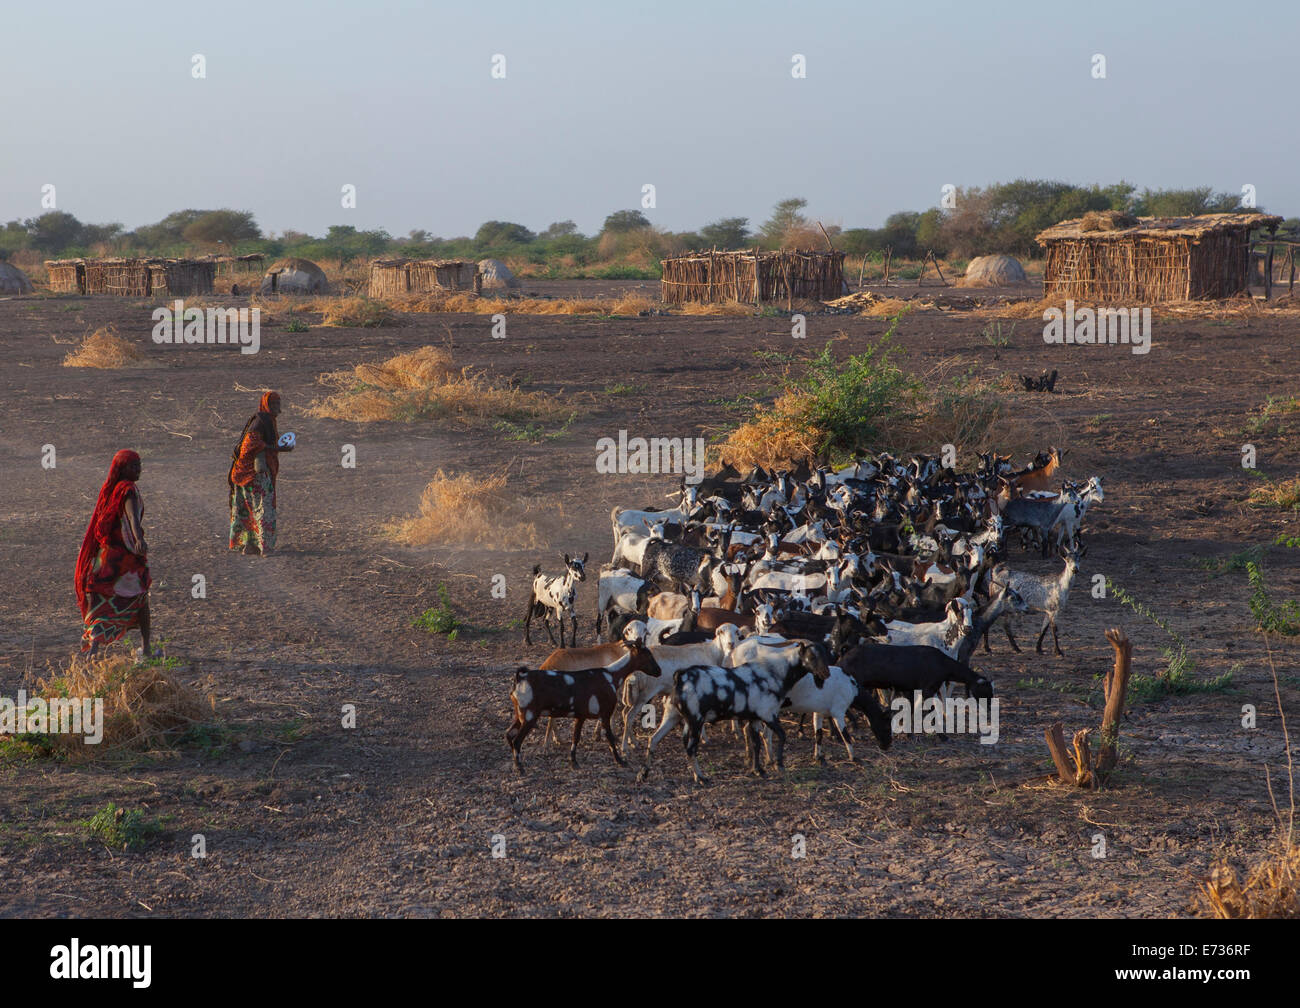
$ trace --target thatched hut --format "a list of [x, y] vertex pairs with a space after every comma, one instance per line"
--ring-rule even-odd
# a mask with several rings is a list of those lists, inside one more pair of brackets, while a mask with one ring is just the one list
[[179, 259], [145, 258], [102, 258], [46, 261], [52, 291], [141, 297], [164, 296], [186, 296], [212, 293], [216, 266], [211, 261]]
[[1262, 227], [1274, 232], [1283, 218], [1261, 214], [1229, 213], [1177, 218], [1125, 218], [1121, 215], [1094, 214], [1063, 222], [1041, 232], [1036, 239], [1045, 249], [1044, 295], [1114, 305], [1225, 298], [1248, 291], [1251, 232]]
[[19, 269], [6, 261], [0, 261], [0, 294], [9, 295], [32, 293], [33, 288], [29, 278]]
[[997, 254], [977, 257], [971, 260], [962, 281], [962, 287], [999, 287], [1026, 283], [1028, 279], [1020, 262], [1012, 256]]
[[481, 290], [481, 280], [476, 263], [458, 260], [416, 259], [399, 258], [372, 261], [368, 291], [370, 297], [375, 298], [413, 293], [430, 293], [438, 291]]
[[289, 258], [275, 263], [265, 274], [259, 289], [261, 294], [284, 294], [307, 295], [329, 293], [330, 287], [327, 276], [321, 268], [311, 261], [300, 258]]
[[736, 302], [753, 304], [799, 300], [827, 300], [841, 296], [846, 289], [843, 273], [844, 253], [788, 250], [765, 252], [756, 249], [751, 251], [723, 252], [695, 252], [662, 260], [661, 297], [665, 304]]
[[488, 258], [480, 261], [477, 268], [482, 276], [482, 288], [487, 289], [497, 290], [504, 289], [517, 289], [520, 285], [518, 280], [509, 268], [500, 260]]

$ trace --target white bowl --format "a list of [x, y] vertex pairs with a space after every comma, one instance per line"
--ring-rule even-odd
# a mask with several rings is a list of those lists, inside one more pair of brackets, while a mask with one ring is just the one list
[[293, 447], [296, 443], [296, 438], [294, 432], [286, 432], [279, 437], [278, 444], [281, 447]]

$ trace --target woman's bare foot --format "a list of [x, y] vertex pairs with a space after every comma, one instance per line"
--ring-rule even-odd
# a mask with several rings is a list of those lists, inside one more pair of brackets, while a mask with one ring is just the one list
[[244, 555], [261, 555], [261, 551], [256, 546], [251, 543], [244, 545], [243, 552]]

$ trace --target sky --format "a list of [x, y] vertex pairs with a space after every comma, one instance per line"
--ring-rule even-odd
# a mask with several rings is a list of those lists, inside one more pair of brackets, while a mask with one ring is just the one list
[[[943, 185], [970, 187], [1023, 178], [1238, 192], [1253, 184], [1260, 207], [1289, 216], [1300, 213], [1300, 128], [1294, 72], [1300, 35], [1300, 2], [1260, 0], [1238, 6], [1187, 0], [1094, 0], [1085, 4], [1030, 2], [707, 2], [394, 2], [158, 2], [65, 0], [57, 5], [8, 5], [0, 52], [0, 222], [40, 215], [45, 185], [54, 185], [55, 207], [88, 222], [141, 226], [183, 208], [252, 210], [264, 231], [322, 234], [332, 224], [443, 236], [472, 235], [485, 220], [509, 220], [540, 231], [553, 221], [572, 220], [588, 235], [615, 209], [642, 208], [643, 186], [654, 185], [654, 207], [642, 210], [656, 226], [680, 232], [726, 216], [762, 222], [779, 199], [801, 196], [812, 218], [847, 227], [876, 227], [893, 211], [938, 205]], [[355, 186], [355, 208], [342, 207], [344, 185]], [[794, 56], [804, 57], [806, 76], [794, 77]], [[504, 56], [504, 77], [493, 77], [495, 56]]]

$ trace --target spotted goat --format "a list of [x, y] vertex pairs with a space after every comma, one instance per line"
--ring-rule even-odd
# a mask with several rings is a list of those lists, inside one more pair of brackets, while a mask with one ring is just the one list
[[532, 586], [524, 622], [525, 644], [531, 644], [530, 625], [532, 617], [540, 617], [552, 644], [557, 644], [549, 622], [549, 617], [554, 614], [559, 625], [560, 634], [559, 647], [565, 647], [564, 622], [567, 616], [571, 624], [570, 644], [576, 645], [577, 614], [575, 606], [577, 590], [577, 583], [585, 580], [585, 564], [589, 555], [585, 552], [581, 560], [564, 553], [565, 573], [559, 576], [549, 576], [541, 573], [540, 565], [534, 565]]

